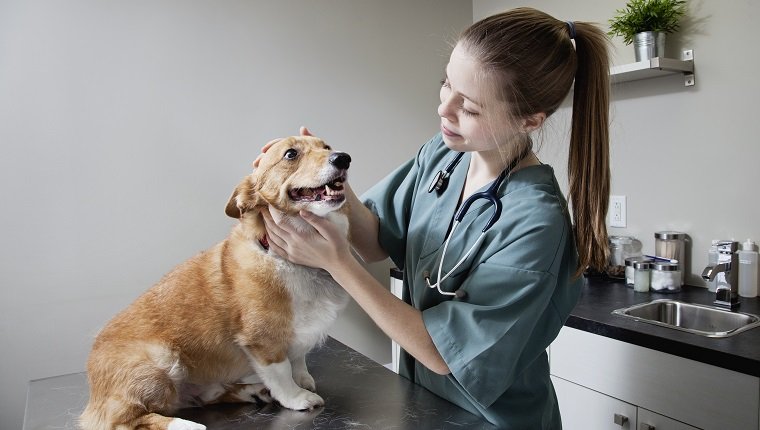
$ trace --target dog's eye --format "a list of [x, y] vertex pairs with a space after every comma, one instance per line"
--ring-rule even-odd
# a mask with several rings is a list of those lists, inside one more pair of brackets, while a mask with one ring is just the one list
[[291, 148], [286, 151], [284, 155], [284, 158], [288, 160], [292, 160], [296, 158], [298, 154], [298, 151], [294, 149]]
[[328, 150], [332, 150], [332, 149], [329, 145], [325, 145], [324, 149]]

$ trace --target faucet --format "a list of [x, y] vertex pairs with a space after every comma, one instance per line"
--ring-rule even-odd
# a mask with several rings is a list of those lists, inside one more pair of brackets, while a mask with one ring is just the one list
[[718, 251], [718, 263], [714, 266], [707, 266], [702, 273], [702, 278], [707, 281], [713, 281], [719, 274], [723, 274], [725, 278], [725, 282], [719, 282], [716, 291], [715, 305], [733, 310], [739, 306], [738, 287], [738, 264], [739, 264], [737, 251], [738, 247], [738, 242], [732, 241], [721, 241], [716, 244]]

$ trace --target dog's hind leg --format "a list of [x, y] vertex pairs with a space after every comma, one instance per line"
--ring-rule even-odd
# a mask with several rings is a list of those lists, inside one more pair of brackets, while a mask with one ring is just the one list
[[224, 385], [224, 390], [213, 398], [205, 402], [206, 404], [221, 403], [270, 403], [273, 401], [269, 389], [262, 383], [240, 383], [236, 384]]

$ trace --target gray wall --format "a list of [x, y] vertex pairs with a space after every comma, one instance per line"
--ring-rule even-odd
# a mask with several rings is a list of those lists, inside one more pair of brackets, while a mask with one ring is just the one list
[[[691, 236], [691, 269], [686, 283], [704, 285], [699, 275], [707, 263], [707, 252], [711, 239], [760, 240], [760, 201], [757, 197], [757, 188], [760, 183], [760, 141], [760, 127], [756, 105], [760, 87], [754, 66], [759, 62], [754, 57], [760, 37], [757, 32], [751, 31], [760, 12], [760, 3], [755, 1], [722, 1], [693, 0], [688, 2], [690, 12], [679, 34], [669, 35], [667, 55], [678, 59], [682, 49], [694, 49], [696, 81], [695, 87], [684, 87], [681, 75], [619, 84], [612, 88], [611, 130], [612, 194], [627, 196], [627, 228], [609, 228], [610, 234], [628, 234], [641, 239], [645, 251], [654, 252], [654, 231], [680, 229]], [[580, 20], [601, 23], [606, 30], [610, 18], [626, 4], [624, 0], [581, 0], [570, 2], [551, 0], [532, 0], [529, 5], [545, 11], [562, 20]], [[565, 107], [556, 113], [541, 136], [542, 148], [540, 158], [561, 171], [560, 181], [566, 183], [567, 144], [569, 133], [569, 105], [566, 101]], [[522, 6], [524, 2], [505, 0], [473, 0], [473, 15], [475, 20], [512, 7]], [[621, 38], [614, 38], [614, 64], [634, 62], [633, 47], [623, 45]]]
[[[93, 336], [107, 320], [178, 263], [223, 239], [234, 221], [224, 216], [223, 207], [235, 184], [250, 171], [250, 163], [268, 139], [296, 133], [301, 124], [353, 156], [351, 183], [360, 193], [408, 157], [437, 130], [438, 83], [448, 54], [448, 40], [472, 20], [472, 3], [454, 0], [382, 1], [325, 0], [243, 1], [70, 1], [0, 0], [0, 193], [3, 209], [0, 213], [0, 429], [21, 427], [27, 380], [82, 371]], [[390, 361], [388, 342], [355, 305], [345, 312], [332, 334], [379, 361]], [[388, 264], [371, 267], [385, 284]]]

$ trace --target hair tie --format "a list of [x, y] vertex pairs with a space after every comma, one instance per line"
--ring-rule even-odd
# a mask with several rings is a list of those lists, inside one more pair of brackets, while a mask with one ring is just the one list
[[575, 39], [576, 35], [575, 26], [573, 22], [571, 21], [566, 21], [566, 24], [568, 28], [570, 39]]

